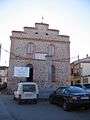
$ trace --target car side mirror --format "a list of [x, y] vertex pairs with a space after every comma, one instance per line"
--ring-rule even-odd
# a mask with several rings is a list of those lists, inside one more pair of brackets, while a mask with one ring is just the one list
[[14, 88], [13, 91], [17, 91], [17, 88]]
[[54, 91], [54, 94], [56, 94], [56, 91]]

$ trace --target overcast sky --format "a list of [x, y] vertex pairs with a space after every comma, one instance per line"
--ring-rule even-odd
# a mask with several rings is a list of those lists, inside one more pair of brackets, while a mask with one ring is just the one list
[[23, 31], [23, 27], [27, 26], [30, 27], [34, 27], [35, 23], [37, 22], [41, 23], [42, 21], [42, 17], [44, 18], [43, 21], [43, 23], [45, 23], [49, 24], [49, 28], [51, 29], [55, 29], [59, 30], [61, 35], [66, 35], [70, 36], [70, 60], [72, 61], [76, 60], [78, 55], [81, 57], [79, 58], [85, 58], [87, 53], [90, 57], [90, 0], [0, 0], [0, 42], [2, 46], [2, 50], [1, 57], [0, 65], [8, 65], [9, 63], [9, 53], [6, 51], [9, 51], [10, 47], [10, 36], [12, 31], [15, 30], [19, 31]]

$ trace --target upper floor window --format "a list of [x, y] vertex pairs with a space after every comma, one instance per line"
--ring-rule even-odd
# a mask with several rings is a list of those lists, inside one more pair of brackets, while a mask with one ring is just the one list
[[55, 53], [55, 46], [54, 45], [50, 45], [48, 48], [48, 55], [54, 55]]
[[34, 47], [33, 44], [34, 43], [29, 43], [27, 49], [27, 53], [33, 53], [34, 48], [32, 47]]

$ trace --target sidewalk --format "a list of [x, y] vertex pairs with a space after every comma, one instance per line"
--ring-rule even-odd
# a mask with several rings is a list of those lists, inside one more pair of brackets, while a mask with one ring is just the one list
[[[14, 120], [10, 115], [5, 105], [4, 104], [2, 99], [1, 98], [0, 101], [0, 120]], [[0, 95], [0, 98], [3, 96], [1, 95]]]

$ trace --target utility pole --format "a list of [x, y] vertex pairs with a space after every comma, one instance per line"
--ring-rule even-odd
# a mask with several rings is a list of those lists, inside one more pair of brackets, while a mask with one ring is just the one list
[[43, 16], [42, 19], [41, 23], [43, 23], [43, 18], [44, 20]]
[[78, 54], [78, 60], [79, 68], [79, 72], [80, 82], [81, 84], [81, 66], [79, 56]]

